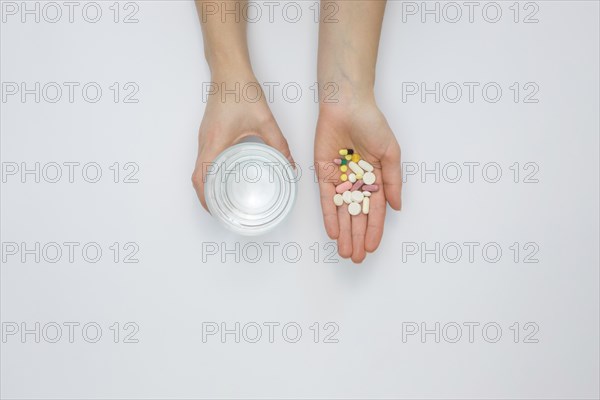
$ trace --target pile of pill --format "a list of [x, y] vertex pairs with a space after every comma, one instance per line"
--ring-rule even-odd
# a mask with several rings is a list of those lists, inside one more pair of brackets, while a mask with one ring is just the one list
[[338, 165], [341, 173], [340, 180], [343, 182], [336, 186], [336, 193], [333, 199], [334, 204], [339, 207], [345, 203], [348, 204], [348, 210], [349, 214], [355, 216], [361, 213], [368, 214], [370, 205], [370, 195], [378, 190], [378, 185], [375, 185], [376, 177], [374, 173], [374, 167], [369, 163], [362, 159], [359, 154], [354, 152], [353, 149], [342, 149], [338, 151], [341, 158], [334, 159], [333, 162]]

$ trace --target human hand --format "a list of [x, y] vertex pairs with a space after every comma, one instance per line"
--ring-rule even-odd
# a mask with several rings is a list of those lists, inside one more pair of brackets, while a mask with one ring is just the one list
[[[345, 258], [351, 257], [352, 261], [358, 263], [363, 262], [367, 252], [374, 252], [379, 246], [383, 233], [387, 202], [395, 210], [401, 210], [401, 192], [402, 184], [400, 160], [400, 147], [385, 118], [372, 99], [362, 100], [354, 100], [350, 102], [330, 103], [321, 105], [317, 126], [314, 147], [315, 163], [319, 184], [322, 210], [325, 227], [329, 237], [337, 241], [339, 255]], [[376, 183], [381, 189], [371, 195], [369, 214], [349, 215], [347, 203], [337, 208], [333, 202], [333, 198], [336, 193], [335, 186], [340, 183], [339, 166], [333, 163], [333, 159], [338, 157], [338, 150], [350, 147], [364, 159], [375, 167]]]
[[[287, 142], [269, 108], [261, 89], [261, 97], [259, 101], [246, 99], [240, 95], [238, 99], [232, 94], [222, 97], [220, 92], [209, 96], [199, 131], [199, 140], [198, 155], [192, 177], [192, 181], [198, 197], [203, 207], [208, 210], [204, 195], [204, 186], [210, 164], [222, 151], [249, 136], [256, 136], [262, 139], [264, 143], [273, 147], [281, 152], [289, 161], [293, 162]], [[253, 74], [222, 77], [213, 80], [220, 88], [222, 84], [229, 90], [239, 84], [239, 88], [249, 84], [257, 88], [261, 88]]]

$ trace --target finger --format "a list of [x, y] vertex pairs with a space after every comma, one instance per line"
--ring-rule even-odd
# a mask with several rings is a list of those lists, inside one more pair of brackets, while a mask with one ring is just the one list
[[381, 161], [382, 169], [383, 189], [385, 194], [385, 198], [392, 208], [399, 211], [401, 207], [402, 176], [401, 169], [401, 155], [399, 146], [396, 142], [395, 145], [387, 151]]
[[365, 239], [365, 250], [368, 252], [374, 252], [380, 244], [384, 229], [384, 224], [386, 212], [386, 202], [384, 194], [382, 190], [372, 193], [370, 200], [370, 208], [367, 220], [367, 223]]
[[205, 175], [202, 170], [202, 162], [199, 169], [199, 164], [197, 161], [196, 168], [192, 175], [192, 183], [195, 190], [198, 198], [203, 208], [207, 211], [209, 211], [205, 200], [204, 191]]
[[215, 159], [218, 153], [211, 152], [207, 154], [204, 151], [200, 150], [192, 177], [192, 183], [198, 197], [204, 209], [209, 211], [206, 203], [204, 190], [206, 181], [209, 174], [214, 173], [216, 166], [212, 161]]
[[367, 226], [367, 215], [361, 213], [361, 214], [351, 217], [352, 233], [352, 261], [356, 263], [360, 263], [364, 260], [366, 256], [365, 247], [365, 237]]
[[331, 239], [337, 239], [339, 234], [339, 228], [337, 208], [338, 208], [333, 202], [333, 197], [335, 196], [336, 192], [334, 183], [329, 181], [328, 176], [330, 173], [331, 165], [335, 165], [332, 163], [323, 163], [315, 162], [315, 168], [317, 172], [320, 194], [320, 199], [324, 223], [327, 234]]
[[347, 203], [338, 208], [337, 211], [339, 223], [338, 250], [339, 255], [344, 258], [348, 258], [351, 257], [353, 251], [352, 238], [352, 234], [351, 217], [348, 211]]
[[265, 129], [261, 136], [264, 142], [268, 145], [276, 149], [282, 153], [288, 160], [292, 165], [295, 165], [288, 143], [275, 120], [273, 120], [265, 125]]

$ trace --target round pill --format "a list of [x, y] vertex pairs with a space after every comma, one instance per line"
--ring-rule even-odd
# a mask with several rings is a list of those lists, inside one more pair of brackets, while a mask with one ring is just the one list
[[340, 167], [340, 171], [345, 172], [347, 172], [348, 167], [345, 165], [341, 165]]
[[339, 153], [341, 156], [346, 156], [348, 153], [347, 149], [341, 149], [340, 148]]
[[357, 176], [356, 174], [357, 179], [361, 179], [362, 180], [363, 179], [363, 175], [362, 174], [358, 174]]
[[353, 183], [355, 183], [357, 180], [356, 175], [353, 173], [352, 173], [348, 175], [348, 180]]
[[349, 155], [353, 155], [354, 154], [354, 150], [352, 149], [347, 149], [347, 151]]
[[346, 174], [342, 174], [340, 177], [341, 181], [345, 182], [345, 180], [346, 182], [348, 178]]
[[346, 155], [345, 158], [346, 160], [350, 161], [352, 159], [352, 155]]
[[356, 163], [357, 163], [361, 160], [359, 155], [356, 153], [354, 153], [352, 157], [352, 161]]
[[352, 200], [357, 203], [359, 203], [363, 201], [364, 196], [361, 191], [353, 191], [352, 193], [351, 191]]
[[364, 197], [369, 197], [371, 196], [371, 192], [368, 191], [364, 191], [362, 192]]
[[363, 180], [366, 185], [371, 185], [375, 183], [376, 178], [373, 172], [366, 172], [363, 176]]
[[374, 168], [372, 165], [364, 160], [359, 160], [358, 163], [359, 166], [364, 170], [368, 172], [373, 172]]
[[370, 205], [370, 200], [367, 196], [363, 201], [362, 206], [362, 210], [363, 214], [367, 214], [369, 213]]
[[337, 194], [333, 196], [333, 201], [336, 206], [340, 206], [344, 203], [343, 198], [341, 194]]
[[342, 194], [342, 198], [345, 203], [350, 204], [352, 201], [352, 195], [350, 191], [346, 191]]
[[361, 210], [361, 205], [358, 203], [353, 202], [348, 205], [348, 211], [350, 215], [356, 216], [356, 215], [360, 214]]

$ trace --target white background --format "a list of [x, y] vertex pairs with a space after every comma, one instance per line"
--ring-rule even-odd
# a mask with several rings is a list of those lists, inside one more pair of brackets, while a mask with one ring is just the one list
[[[67, 7], [59, 3], [64, 16], [55, 23], [3, 12], [1, 31], [1, 81], [20, 84], [79, 82], [72, 104], [66, 91], [57, 103], [18, 94], [1, 100], [1, 157], [3, 173], [14, 167], [80, 162], [72, 184], [64, 166], [59, 183], [19, 174], [3, 176], [1, 200], [3, 257], [1, 273], [1, 314], [3, 333], [15, 326], [34, 330], [40, 322], [39, 344], [34, 334], [5, 336], [1, 346], [1, 394], [3, 398], [324, 398], [499, 398], [597, 398], [599, 394], [598, 154], [599, 144], [599, 5], [596, 1], [518, 3], [519, 19], [514, 23], [514, 2], [497, 2], [503, 13], [497, 23], [487, 22], [482, 12], [487, 3], [479, 3], [469, 23], [468, 8], [459, 2], [463, 17], [454, 24], [451, 8], [436, 22], [433, 15], [409, 15], [409, 3], [389, 1], [384, 23], [378, 67], [377, 98], [401, 144], [406, 171], [413, 167], [445, 170], [437, 183], [434, 174], [406, 176], [402, 213], [389, 212], [381, 247], [360, 266], [336, 257], [325, 263], [332, 250], [322, 225], [317, 188], [310, 168], [318, 107], [310, 89], [316, 80], [317, 25], [311, 1], [297, 2], [303, 14], [296, 24], [285, 20], [280, 2], [270, 23], [265, 4], [261, 20], [248, 26], [254, 70], [261, 82], [279, 82], [271, 107], [303, 171], [297, 204], [286, 224], [266, 236], [247, 240], [226, 232], [200, 207], [190, 182], [197, 149], [197, 131], [203, 112], [202, 87], [209, 79], [195, 7], [192, 1], [138, 1], [137, 23], [122, 23], [123, 16], [133, 10], [120, 3], [119, 23], [113, 22], [112, 2], [99, 2], [103, 15], [98, 23], [85, 22], [80, 4], [69, 24]], [[36, 244], [80, 242], [72, 264], [65, 253], [57, 263], [5, 251], [11, 242], [32, 249]], [[403, 82], [425, 82], [428, 88], [455, 81], [464, 88], [463, 97], [455, 103], [429, 95], [403, 97]], [[258, 344], [233, 335], [201, 337], [206, 322], [225, 323], [228, 329], [254, 322], [264, 327]], [[457, 242], [464, 252], [456, 263], [453, 254], [408, 255], [411, 242], [429, 249]], [[138, 103], [113, 102], [112, 83], [136, 83]], [[99, 183], [88, 183], [81, 176], [81, 165], [96, 161], [103, 170]], [[80, 249], [87, 242], [97, 242], [104, 252], [97, 264], [84, 261]], [[104, 91], [97, 104], [83, 100], [81, 86], [96, 81]], [[502, 87], [502, 97], [495, 104], [482, 97], [481, 87], [491, 81]], [[85, 323], [98, 323], [103, 334], [97, 343], [88, 343], [80, 330]], [[297, 343], [287, 343], [281, 328], [285, 323], [298, 323], [303, 334]], [[439, 322], [439, 344], [434, 334], [403, 336], [410, 321], [433, 331]], [[495, 243], [503, 250], [499, 262], [486, 261], [481, 250], [486, 243]], [[301, 86], [302, 97], [294, 103], [280, 91], [287, 82]], [[123, 183], [125, 162], [139, 165], [138, 183]], [[136, 242], [138, 263], [123, 263], [124, 243]], [[136, 343], [123, 343], [126, 322], [137, 324]], [[324, 343], [326, 322], [337, 324], [336, 343]], [[497, 162], [503, 175], [493, 184], [495, 169], [482, 176], [482, 165]], [[534, 103], [523, 102], [528, 81], [538, 88]], [[240, 248], [240, 263], [228, 252], [207, 253], [213, 242], [220, 250]], [[524, 183], [527, 162], [538, 167], [534, 182]], [[472, 104], [463, 82], [478, 82]], [[482, 333], [483, 325], [500, 326], [503, 334], [494, 344], [495, 329]], [[53, 344], [52, 322], [62, 325], [62, 337]], [[479, 242], [471, 263], [464, 242]], [[64, 323], [78, 322], [72, 344]], [[271, 344], [265, 322], [279, 323]], [[117, 264], [109, 247], [116, 241], [122, 246]], [[464, 323], [479, 323], [471, 343]], [[453, 162], [461, 165], [462, 178], [453, 184]], [[462, 337], [452, 344], [454, 322], [462, 327]], [[469, 183], [467, 162], [480, 163]], [[516, 104], [510, 87], [516, 81], [521, 89]], [[117, 161], [121, 171], [117, 184], [110, 166]], [[535, 247], [537, 263], [522, 262]], [[266, 242], [278, 243], [271, 260]], [[523, 23], [524, 17], [533, 12], [537, 23]], [[118, 344], [110, 327], [120, 323]], [[516, 263], [511, 247], [516, 241], [520, 249]], [[318, 344], [310, 327], [319, 322]], [[263, 253], [254, 263], [257, 245]], [[514, 322], [520, 334], [515, 344]], [[514, 162], [520, 172], [515, 181]]]

